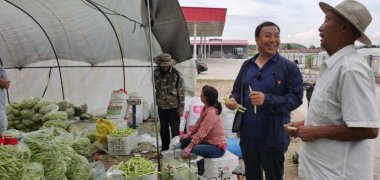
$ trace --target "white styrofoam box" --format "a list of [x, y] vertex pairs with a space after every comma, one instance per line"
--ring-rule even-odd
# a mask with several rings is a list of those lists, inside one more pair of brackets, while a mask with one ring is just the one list
[[227, 180], [232, 179], [237, 179], [236, 175], [233, 175], [232, 172], [239, 164], [238, 159], [238, 157], [227, 150], [226, 150], [225, 154], [222, 157], [218, 158], [205, 158], [205, 177], [210, 178], [217, 177], [217, 179]]
[[191, 104], [190, 109], [189, 117], [186, 124], [186, 128], [191, 131], [192, 127], [197, 121], [199, 118], [201, 113], [204, 106], [204, 105], [201, 100], [200, 97], [193, 97], [192, 100]]
[[191, 96], [185, 96], [185, 101], [184, 110], [183, 114], [180, 119], [180, 127], [179, 129], [181, 134], [181, 132], [183, 133], [185, 129], [187, 120], [188, 120], [190, 111], [191, 103], [193, 97]]
[[108, 149], [108, 154], [113, 155], [128, 155], [132, 153], [132, 151], [136, 149], [138, 145], [138, 132], [136, 131], [130, 135], [126, 137], [114, 137], [107, 135]]
[[231, 110], [223, 106], [222, 115], [221, 113], [222, 118], [224, 121], [224, 130], [225, 136], [229, 138], [233, 138], [237, 137], [237, 135], [236, 133], [232, 133], [232, 128], [234, 119], [236, 112], [236, 110]]
[[127, 104], [125, 100], [124, 102], [110, 102], [109, 107], [108, 105], [106, 117], [107, 119], [116, 120], [123, 120], [125, 115], [126, 111]]
[[120, 91], [114, 91], [116, 92], [112, 92], [111, 97], [111, 101], [116, 102], [125, 102], [128, 97], [129, 96], [125, 93]]

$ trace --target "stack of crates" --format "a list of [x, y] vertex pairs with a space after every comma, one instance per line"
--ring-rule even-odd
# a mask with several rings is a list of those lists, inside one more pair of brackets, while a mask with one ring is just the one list
[[226, 150], [225, 154], [222, 157], [218, 158], [205, 158], [205, 174], [204, 174], [206, 178], [213, 178], [217, 177], [218, 180], [220, 179], [225, 180], [233, 180], [237, 179], [236, 175], [233, 175], [232, 172], [238, 165], [239, 167], [238, 157], [227, 150]]
[[136, 129], [136, 131], [128, 136], [124, 137], [117, 137], [107, 136], [108, 148], [108, 154], [113, 155], [130, 155], [138, 146], [138, 132]]

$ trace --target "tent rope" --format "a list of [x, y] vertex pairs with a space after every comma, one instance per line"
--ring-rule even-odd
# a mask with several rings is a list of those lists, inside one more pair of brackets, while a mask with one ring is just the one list
[[[122, 67], [123, 71], [123, 88], [126, 89], [126, 79], [125, 75], [124, 60], [123, 52], [119, 38], [115, 28], [113, 24], [109, 18], [96, 4], [89, 0], [85, 0], [90, 3], [95, 7], [97, 8], [99, 12], [101, 12], [110, 24], [113, 30], [116, 37], [117, 41], [120, 51], [122, 64], [123, 68]], [[83, 0], [82, 1], [83, 3]]]
[[52, 68], [50, 67], [48, 76], [48, 80], [45, 88], [41, 98], [43, 99], [48, 88], [51, 76], [51, 74]]
[[23, 9], [16, 5], [10, 2], [8, 1], [10, 0], [4, 0], [8, 3], [20, 10], [31, 18], [41, 29], [44, 33], [48, 40], [52, 48], [57, 62], [60, 78], [62, 94], [63, 100], [65, 100], [65, 96], [64, 92], [62, 76], [60, 65], [56, 51], [52, 42], [50, 38], [45, 30], [38, 21], [34, 18], [27, 12]]

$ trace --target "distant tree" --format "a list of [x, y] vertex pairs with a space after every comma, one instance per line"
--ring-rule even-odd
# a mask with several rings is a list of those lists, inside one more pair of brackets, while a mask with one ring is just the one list
[[252, 44], [248, 45], [248, 48], [251, 49], [255, 50], [256, 49], [256, 45], [253, 45]]
[[308, 48], [311, 49], [315, 49], [317, 48], [313, 45], [312, 45]]
[[285, 48], [289, 50], [293, 49], [292, 48], [291, 44], [287, 43], [286, 42]]
[[305, 64], [305, 68], [307, 69], [311, 69], [313, 65], [313, 55], [307, 55]]

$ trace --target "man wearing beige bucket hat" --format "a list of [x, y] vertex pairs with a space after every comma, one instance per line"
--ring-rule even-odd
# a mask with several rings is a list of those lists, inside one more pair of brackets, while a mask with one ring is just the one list
[[160, 121], [160, 133], [162, 144], [161, 150], [163, 151], [169, 149], [170, 141], [171, 139], [169, 129], [170, 126], [172, 138], [179, 135], [180, 117], [182, 116], [184, 109], [184, 85], [183, 80], [180, 75], [179, 71], [173, 67], [176, 62], [169, 53], [164, 53], [154, 58], [154, 62], [159, 66], [154, 72], [156, 95], [156, 99], [158, 110], [159, 117]]
[[365, 34], [365, 30], [372, 20], [371, 16], [366, 7], [357, 1], [351, 0], [345, 0], [335, 7], [322, 2], [318, 4], [325, 14], [325, 20], [319, 29], [321, 40], [321, 45], [330, 56], [321, 65], [319, 77], [312, 96], [306, 120], [294, 122], [285, 125], [288, 130], [289, 126], [294, 127], [290, 134], [301, 138], [303, 142], [300, 149], [299, 164], [299, 174], [306, 179], [314, 179], [319, 180], [324, 179], [369, 180], [374, 178], [373, 170], [374, 152], [374, 138], [378, 137], [379, 120], [376, 105], [374, 76], [365, 59], [357, 53], [354, 43], [357, 40], [367, 45], [372, 43]]

